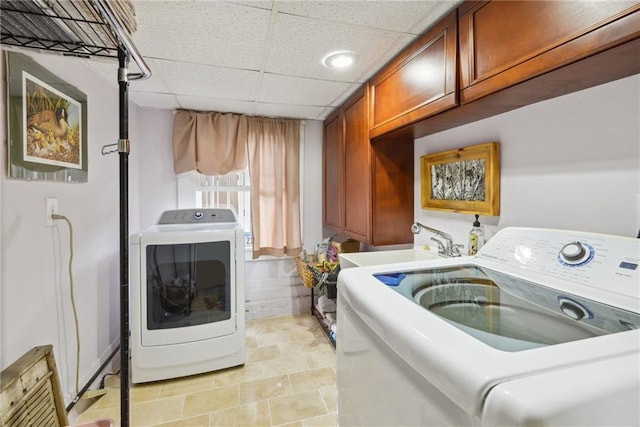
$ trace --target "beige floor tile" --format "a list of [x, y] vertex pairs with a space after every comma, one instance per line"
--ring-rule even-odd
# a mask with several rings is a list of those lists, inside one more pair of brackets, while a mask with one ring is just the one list
[[264, 347], [268, 346], [275, 345], [282, 342], [295, 342], [296, 338], [295, 334], [290, 330], [279, 330], [279, 331], [267, 333], [256, 336], [256, 342], [258, 347]]
[[101, 408], [107, 408], [116, 406], [119, 407], [120, 403], [120, 388], [106, 388], [106, 394], [100, 398], [92, 405], [92, 409]]
[[210, 413], [210, 427], [255, 426], [271, 427], [271, 422], [267, 400], [264, 401], [254, 402], [236, 407]]
[[293, 356], [289, 357], [284, 357], [277, 359], [270, 360], [258, 363], [262, 369], [262, 373], [265, 378], [307, 370], [308, 366], [307, 361], [301, 356]]
[[303, 354], [309, 368], [330, 367], [336, 367], [336, 354], [334, 348], [328, 348]]
[[138, 384], [132, 385], [129, 390], [130, 398], [132, 403], [144, 402], [159, 398], [160, 390], [164, 382], [151, 382], [153, 383]]
[[277, 425], [289, 423], [326, 414], [327, 410], [319, 392], [316, 390], [292, 395], [269, 399], [269, 404], [271, 415], [273, 425]]
[[[157, 426], [167, 427], [250, 426], [265, 426], [276, 425], [290, 427], [335, 426], [337, 392], [335, 388], [335, 351], [322, 332], [314, 317], [305, 314], [247, 321], [247, 363], [243, 366], [185, 378], [132, 385], [130, 391], [130, 419], [132, 427]], [[106, 394], [80, 415], [76, 423], [112, 418], [120, 427], [120, 384], [118, 376], [109, 376], [105, 381], [108, 388]]]
[[209, 426], [209, 414], [204, 414], [194, 417], [184, 418], [166, 423], [157, 424], [153, 427], [205, 427]]
[[130, 407], [130, 419], [131, 425], [136, 427], [151, 426], [162, 423], [179, 420], [182, 416], [185, 403], [185, 396], [175, 396], [172, 397], [139, 403]]
[[214, 383], [213, 374], [209, 373], [196, 375], [166, 381], [162, 383], [159, 393], [159, 398], [167, 397], [199, 391], [211, 389], [214, 387]]
[[336, 384], [336, 375], [333, 369], [329, 367], [324, 367], [290, 374], [289, 377], [295, 393], [299, 393], [304, 391], [318, 389], [322, 387]]
[[328, 414], [302, 420], [302, 427], [335, 427], [337, 424], [337, 418], [336, 414]]
[[288, 376], [284, 375], [242, 383], [239, 385], [240, 389], [240, 402], [244, 404], [250, 402], [263, 400], [293, 393], [293, 389]]
[[320, 388], [320, 393], [326, 405], [329, 412], [332, 413], [337, 413], [337, 389], [335, 385]]
[[239, 404], [239, 387], [236, 383], [235, 385], [220, 387], [209, 390], [191, 393], [186, 395], [184, 407], [184, 417], [189, 417], [210, 412], [217, 410], [238, 406]]
[[119, 405], [105, 408], [91, 408], [86, 411], [79, 416], [76, 422], [78, 424], [110, 418], [119, 424], [120, 416], [120, 409]]
[[318, 337], [309, 339], [301, 340], [291, 343], [278, 343], [277, 346], [279, 347], [281, 355], [288, 356], [299, 355], [315, 351], [324, 350], [331, 347], [327, 339], [323, 337]]
[[261, 367], [259, 363], [250, 363], [243, 366], [218, 371], [212, 374], [214, 387], [218, 387], [250, 381], [257, 380], [263, 378], [263, 375]]
[[247, 361], [248, 363], [276, 359], [281, 357], [280, 346], [273, 344], [275, 345], [263, 346], [265, 347], [248, 348], [246, 349]]
[[245, 343], [247, 348], [253, 348], [257, 347], [257, 341], [256, 336], [247, 336], [245, 339]]
[[258, 321], [254, 320], [255, 321], [249, 321], [246, 323], [245, 332], [246, 336], [255, 336], [266, 333], [273, 332], [275, 331], [273, 324], [265, 319], [262, 319]]

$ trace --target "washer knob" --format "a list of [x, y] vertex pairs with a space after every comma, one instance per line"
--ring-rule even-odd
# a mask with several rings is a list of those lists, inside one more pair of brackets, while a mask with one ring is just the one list
[[194, 219], [199, 220], [200, 220], [204, 217], [204, 213], [201, 211], [195, 211], [193, 214]]
[[578, 321], [585, 317], [584, 312], [577, 306], [571, 303], [567, 302], [563, 302], [561, 305], [561, 311], [566, 315], [574, 320]]
[[574, 262], [579, 261], [583, 259], [587, 253], [587, 250], [581, 242], [577, 241], [566, 244], [560, 249], [560, 254], [563, 259], [569, 262]]
[[585, 307], [581, 304], [568, 298], [563, 296], [559, 296], [558, 301], [560, 304], [560, 309], [565, 315], [574, 320], [579, 321], [585, 318], [590, 320], [593, 316], [592, 313]]

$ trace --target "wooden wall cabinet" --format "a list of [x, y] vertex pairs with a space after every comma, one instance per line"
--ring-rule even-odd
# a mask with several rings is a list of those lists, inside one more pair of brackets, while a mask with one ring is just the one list
[[[460, 103], [464, 104], [557, 69], [639, 37], [640, 33], [640, 3], [624, 1], [483, 1], [463, 3], [459, 9], [460, 91]], [[613, 69], [617, 64], [610, 64]]]
[[390, 62], [370, 80], [370, 112], [371, 122], [370, 137], [375, 138], [391, 131], [451, 108], [457, 105], [457, 11], [455, 10], [430, 29]]
[[324, 226], [337, 232], [341, 232], [343, 225], [343, 198], [344, 200], [343, 189], [344, 176], [343, 156], [343, 129], [341, 113], [338, 111], [327, 118], [324, 123], [323, 146], [323, 220]]
[[338, 112], [326, 119], [324, 124], [323, 187], [323, 221], [326, 228], [351, 238], [373, 245], [384, 245], [410, 243], [414, 240], [409, 230], [413, 219], [413, 141], [406, 142], [401, 150], [391, 142], [371, 144], [369, 139], [368, 102], [366, 88], [363, 88], [347, 101]]

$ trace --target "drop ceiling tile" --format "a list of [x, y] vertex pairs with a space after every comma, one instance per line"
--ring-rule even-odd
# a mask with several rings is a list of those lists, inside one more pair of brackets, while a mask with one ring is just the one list
[[129, 94], [129, 101], [141, 108], [150, 108], [168, 110], [174, 110], [180, 108], [180, 106], [177, 97], [172, 94], [165, 94], [145, 92], [139, 92], [131, 90]]
[[190, 96], [177, 96], [181, 109], [186, 109], [190, 110], [203, 111], [230, 112], [232, 113], [254, 115], [255, 104], [254, 102], [229, 100]]
[[156, 61], [155, 73], [165, 82], [170, 92], [180, 95], [219, 98], [224, 98], [236, 100], [254, 101], [260, 76], [260, 72], [196, 64], [185, 64], [177, 62], [163, 61]]
[[330, 104], [337, 98], [350, 86], [348, 83], [295, 77], [272, 74], [264, 74], [259, 94], [258, 101], [262, 102], [286, 104], [318, 106], [325, 106]]
[[[293, 75], [346, 82], [363, 81], [361, 77], [375, 65], [380, 68], [382, 56], [396, 44], [406, 42], [413, 37], [399, 33], [316, 20], [292, 15], [278, 14], [273, 36], [273, 41], [266, 60], [265, 71], [278, 74]], [[359, 57], [357, 62], [351, 69], [339, 71], [329, 69], [323, 66], [322, 59], [328, 54], [337, 50], [354, 51]]]
[[308, 106], [301, 106], [281, 104], [256, 103], [255, 115], [271, 117], [282, 117], [314, 120], [321, 116], [325, 109], [325, 107]]
[[144, 57], [163, 58], [202, 64], [223, 65], [236, 68], [259, 69], [262, 61], [262, 54], [267, 34], [271, 12], [257, 7], [248, 7], [240, 4], [215, 1], [136, 1], [135, 6], [139, 24], [137, 32], [133, 34], [133, 40]]
[[418, 34], [424, 28], [423, 23], [425, 17], [431, 16], [434, 12], [438, 13], [442, 9], [449, 9], [453, 1], [435, 1], [431, 0], [421, 1], [412, 0], [410, 1], [283, 1], [278, 1], [278, 12], [290, 14], [328, 21], [338, 22], [365, 27], [408, 33]]

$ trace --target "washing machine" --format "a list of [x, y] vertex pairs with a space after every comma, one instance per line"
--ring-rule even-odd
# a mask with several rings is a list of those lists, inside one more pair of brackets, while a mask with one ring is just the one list
[[245, 364], [244, 232], [239, 225], [234, 212], [229, 209], [183, 209], [164, 212], [157, 224], [131, 236], [130, 241], [130, 280], [131, 378], [134, 383], [146, 382], [181, 377]]
[[571, 231], [512, 227], [501, 230], [474, 256], [344, 269], [338, 278], [337, 363], [338, 411], [339, 426], [518, 426], [523, 425], [567, 426], [604, 425], [609, 426], [640, 425], [640, 239]]

